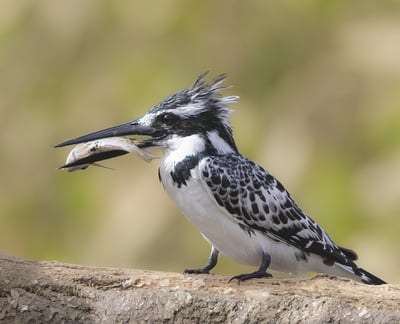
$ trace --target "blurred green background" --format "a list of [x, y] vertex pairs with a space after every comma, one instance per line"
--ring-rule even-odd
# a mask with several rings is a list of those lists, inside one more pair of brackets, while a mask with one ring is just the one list
[[[148, 164], [133, 155], [103, 162], [114, 170], [93, 167], [85, 171], [69, 173], [55, 169], [65, 161], [70, 148], [53, 149], [52, 145], [70, 138], [133, 119], [174, 91], [191, 86], [200, 73], [211, 67], [211, 77], [224, 71], [230, 75], [227, 83], [235, 86], [225, 94], [241, 95], [231, 119], [238, 145], [242, 153], [262, 165], [281, 180], [303, 209], [323, 227], [338, 244], [357, 250], [360, 257], [359, 264], [387, 281], [400, 283], [400, 120], [400, 1], [336, 1], [314, 0], [252, 1], [197, 1], [169, 0], [156, 2], [132, 1], [44, 0], [5, 0], [0, 11], [0, 179], [0, 253], [35, 259], [52, 259], [75, 263], [165, 270], [181, 272], [184, 268], [204, 265], [209, 254], [209, 246], [167, 198], [157, 178], [158, 160]], [[222, 274], [235, 274], [248, 269], [222, 258], [215, 271]]]

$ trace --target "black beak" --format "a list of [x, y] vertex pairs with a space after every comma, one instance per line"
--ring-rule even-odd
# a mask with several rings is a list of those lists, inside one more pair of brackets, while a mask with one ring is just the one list
[[55, 147], [61, 147], [76, 144], [82, 143], [95, 140], [109, 137], [113, 137], [131, 135], [146, 135], [151, 136], [155, 135], [155, 130], [149, 126], [145, 126], [141, 124], [136, 120], [131, 122], [112, 127], [94, 132], [69, 140], [65, 141], [54, 146]]

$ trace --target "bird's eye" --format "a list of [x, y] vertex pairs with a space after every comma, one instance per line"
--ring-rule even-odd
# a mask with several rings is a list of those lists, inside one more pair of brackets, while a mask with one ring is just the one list
[[175, 123], [176, 123], [177, 119], [177, 116], [175, 114], [171, 113], [167, 113], [161, 116], [163, 117], [161, 119], [163, 123], [167, 125], [171, 125]]

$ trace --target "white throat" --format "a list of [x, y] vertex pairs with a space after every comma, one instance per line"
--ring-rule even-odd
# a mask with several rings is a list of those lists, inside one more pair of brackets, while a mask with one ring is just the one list
[[193, 134], [193, 135], [185, 137], [174, 136], [166, 141], [166, 145], [162, 148], [164, 155], [162, 159], [164, 163], [168, 164], [172, 167], [184, 159], [188, 156], [192, 156], [200, 153], [205, 150], [205, 141], [201, 136], [197, 134]]

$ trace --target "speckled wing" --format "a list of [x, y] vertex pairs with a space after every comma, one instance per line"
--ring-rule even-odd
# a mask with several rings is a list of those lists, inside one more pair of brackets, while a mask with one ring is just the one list
[[357, 257], [353, 251], [336, 246], [324, 231], [310, 218], [302, 212], [279, 181], [261, 167], [240, 155], [235, 153], [222, 156], [212, 156], [204, 158], [200, 164], [201, 180], [221, 208], [225, 208], [229, 213], [234, 221], [251, 235], [258, 230], [274, 240], [294, 246], [304, 252], [314, 253], [321, 256], [326, 264], [332, 264], [336, 261], [343, 264], [351, 264]]

